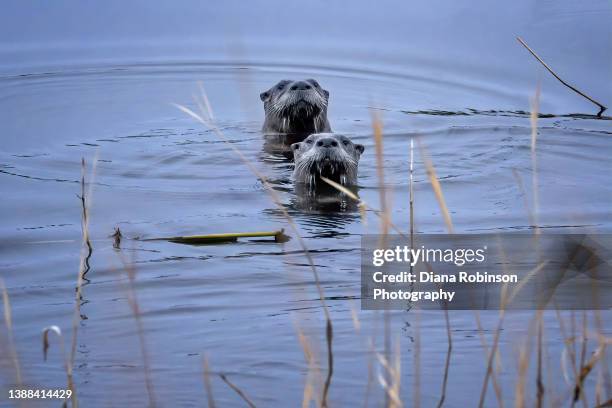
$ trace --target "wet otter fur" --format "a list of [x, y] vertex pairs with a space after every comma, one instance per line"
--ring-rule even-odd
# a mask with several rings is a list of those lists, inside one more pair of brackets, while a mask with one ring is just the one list
[[357, 185], [357, 178], [358, 162], [365, 149], [363, 145], [353, 143], [347, 136], [333, 133], [310, 134], [304, 141], [290, 145], [294, 156], [295, 168], [293, 174], [293, 178], [296, 183], [306, 185], [312, 190], [329, 184], [322, 181], [320, 177], [325, 177], [344, 186], [352, 186]]
[[321, 87], [317, 81], [312, 79], [304, 80], [282, 80], [268, 90], [261, 93], [260, 97], [264, 104], [265, 118], [262, 131], [267, 134], [283, 134], [296, 136], [301, 140], [311, 134], [322, 132], [331, 132], [331, 128], [327, 118], [327, 109], [329, 97], [329, 92]]

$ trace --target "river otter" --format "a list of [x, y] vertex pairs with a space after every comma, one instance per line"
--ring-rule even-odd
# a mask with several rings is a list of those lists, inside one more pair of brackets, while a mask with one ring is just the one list
[[358, 161], [365, 148], [360, 144], [355, 144], [347, 136], [329, 133], [321, 133], [308, 136], [303, 142], [294, 143], [290, 146], [294, 155], [295, 166], [293, 177], [296, 183], [302, 183], [308, 185], [311, 189], [321, 185], [328, 186], [319, 178], [323, 176], [344, 186], [353, 186], [357, 184]]
[[260, 98], [264, 102], [265, 120], [262, 131], [266, 133], [285, 134], [296, 136], [300, 140], [313, 133], [326, 132], [331, 132], [331, 128], [327, 119], [327, 108], [329, 96], [329, 92], [321, 87], [315, 79], [307, 79], [302, 81], [282, 80], [268, 90], [260, 94]]

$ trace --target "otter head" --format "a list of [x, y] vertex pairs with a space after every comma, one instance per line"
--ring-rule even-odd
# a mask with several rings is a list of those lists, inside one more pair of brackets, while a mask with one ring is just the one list
[[343, 135], [327, 133], [309, 135], [304, 141], [290, 145], [294, 153], [295, 168], [293, 176], [296, 183], [304, 183], [311, 186], [326, 185], [320, 178], [325, 177], [342, 185], [348, 186], [357, 184], [357, 172], [359, 159], [364, 150], [364, 145], [354, 143], [347, 137]]
[[282, 80], [268, 90], [260, 94], [260, 98], [264, 102], [265, 118], [263, 129], [266, 132], [293, 134], [308, 134], [322, 132], [330, 132], [331, 128], [327, 119], [327, 108], [329, 96], [329, 92], [323, 89], [316, 80], [311, 79], [297, 81]]

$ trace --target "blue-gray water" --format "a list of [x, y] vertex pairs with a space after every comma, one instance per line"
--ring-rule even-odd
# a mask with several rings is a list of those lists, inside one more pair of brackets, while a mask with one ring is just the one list
[[[284, 245], [243, 241], [237, 244], [199, 247], [124, 239], [122, 252], [114, 251], [109, 236], [118, 225], [126, 238], [288, 228], [286, 222], [259, 181], [223, 142], [174, 106], [173, 102], [196, 108], [192, 98], [203, 84], [221, 130], [272, 183], [305, 239], [317, 265], [334, 326], [335, 371], [329, 398], [333, 406], [361, 406], [365, 398], [372, 336], [377, 350], [382, 349], [383, 315], [359, 310], [359, 235], [379, 231], [377, 218], [370, 212], [365, 225], [357, 212], [319, 213], [300, 207], [290, 180], [291, 164], [264, 152], [260, 128], [264, 114], [258, 94], [282, 78], [314, 77], [331, 93], [329, 115], [333, 130], [346, 133], [367, 147], [360, 164], [360, 196], [374, 207], [380, 206], [371, 123], [371, 111], [378, 112], [384, 124], [384, 168], [394, 224], [408, 230], [408, 160], [410, 136], [419, 136], [433, 160], [456, 232], [531, 231], [532, 182], [531, 137], [529, 99], [541, 85], [540, 112], [556, 116], [540, 119], [537, 152], [540, 227], [562, 232], [611, 231], [611, 120], [590, 117], [598, 108], [554, 80], [514, 38], [520, 34], [559, 74], [602, 103], [612, 105], [612, 7], [609, 2], [534, 1], [457, 3], [450, 1], [394, 2], [171, 2], [36, 2], [4, 1], [0, 26], [0, 270], [12, 304], [15, 343], [26, 384], [40, 389], [66, 386], [58, 343], [53, 338], [47, 362], [43, 362], [41, 330], [52, 323], [62, 328], [68, 348], [80, 251], [80, 159], [96, 163], [89, 225], [94, 249], [81, 312], [74, 375], [82, 406], [138, 406], [148, 403], [136, 326], [128, 301], [127, 277], [122, 258], [136, 269], [135, 292], [140, 305], [156, 400], [160, 406], [203, 406], [202, 357], [208, 355], [214, 396], [220, 406], [240, 406], [240, 398], [215, 375], [223, 372], [260, 406], [299, 406], [308, 368], [298, 337], [298, 327], [310, 337], [325, 371], [324, 319], [311, 273], [295, 239]], [[439, 399], [447, 347], [444, 315], [430, 312], [402, 312], [392, 312], [390, 332], [402, 342], [402, 397], [407, 407], [413, 402], [415, 336], [420, 335], [422, 407], [434, 406]], [[487, 362], [473, 312], [451, 312], [450, 319], [454, 342], [445, 407], [476, 406]], [[513, 404], [520, 347], [525, 340], [532, 311], [508, 314], [500, 340], [502, 397], [508, 406]], [[570, 386], [563, 380], [561, 334], [555, 313], [544, 314], [547, 387], [567, 405]], [[415, 174], [415, 223], [419, 232], [445, 232], [444, 222], [417, 151]], [[3, 393], [15, 383], [5, 328], [2, 324], [0, 379]], [[488, 345], [499, 320], [496, 311], [480, 313]], [[369, 405], [380, 406], [383, 393], [374, 372]], [[586, 379], [592, 406], [598, 371]], [[602, 313], [605, 334], [610, 335], [611, 312]], [[498, 404], [492, 387], [488, 389], [486, 406]], [[535, 391], [535, 380], [527, 384], [531, 405]], [[354, 328], [353, 310], [357, 310], [361, 330]]]

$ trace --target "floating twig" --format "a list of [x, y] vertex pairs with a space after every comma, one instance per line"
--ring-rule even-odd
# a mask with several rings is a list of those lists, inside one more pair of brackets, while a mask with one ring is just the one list
[[241, 238], [274, 237], [275, 242], [283, 243], [288, 241], [290, 237], [284, 234], [284, 229], [276, 231], [250, 232], [238, 233], [223, 233], [202, 235], [180, 236], [159, 238], [141, 239], [144, 241], [157, 241], [162, 240], [176, 243], [197, 245], [198, 244], [213, 244], [227, 242], [234, 242]]
[[597, 117], [601, 117], [602, 113], [607, 110], [607, 107], [595, 100], [591, 97], [587, 95], [565, 81], [556, 74], [549, 65], [544, 62], [520, 37], [517, 37], [517, 40], [538, 60], [554, 77], [564, 85], [596, 105], [601, 109], [597, 114]]

